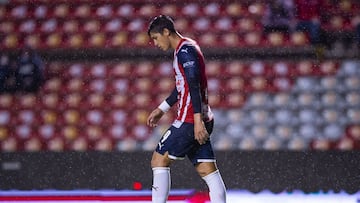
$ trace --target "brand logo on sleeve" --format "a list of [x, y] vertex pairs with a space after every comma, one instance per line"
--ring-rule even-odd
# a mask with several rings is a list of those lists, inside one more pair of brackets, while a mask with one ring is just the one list
[[183, 65], [184, 68], [192, 66], [195, 64], [195, 61], [187, 61], [189, 62], [185, 62]]

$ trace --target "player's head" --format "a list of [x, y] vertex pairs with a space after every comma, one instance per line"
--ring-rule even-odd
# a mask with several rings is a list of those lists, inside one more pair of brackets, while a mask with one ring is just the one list
[[150, 22], [148, 30], [148, 34], [153, 41], [156, 46], [165, 51], [169, 49], [171, 47], [170, 42], [170, 36], [176, 33], [175, 27], [174, 26], [174, 22], [169, 16], [161, 15], [156, 17]]
[[156, 16], [150, 23], [148, 29], [148, 35], [150, 36], [151, 33], [158, 33], [162, 34], [164, 31], [166, 29], [172, 33], [174, 33], [176, 32], [174, 24], [174, 22], [171, 17], [164, 15], [158, 15], [160, 16]]

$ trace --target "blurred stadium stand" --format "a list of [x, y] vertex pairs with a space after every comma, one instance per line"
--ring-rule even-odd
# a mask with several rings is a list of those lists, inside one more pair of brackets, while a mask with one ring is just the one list
[[[175, 115], [175, 110], [167, 113], [155, 129], [148, 128], [145, 124], [147, 116], [168, 94], [173, 85], [172, 75], [171, 52], [164, 53], [152, 45], [146, 33], [149, 20], [160, 13], [174, 16], [176, 26], [181, 33], [198, 40], [206, 57], [209, 88], [209, 99], [215, 115], [215, 128], [212, 138], [227, 187], [234, 189], [248, 189], [255, 192], [268, 189], [275, 192], [299, 189], [308, 192], [332, 190], [354, 192], [359, 191], [358, 165], [360, 144], [360, 61], [359, 46], [356, 42], [356, 31], [360, 25], [359, 4], [357, 0], [327, 1], [321, 21], [326, 44], [321, 46], [311, 44], [308, 32], [302, 31], [264, 33], [261, 21], [265, 11], [266, 0], [183, 1], [113, 0], [31, 0], [0, 0], [0, 52], [9, 54], [14, 60], [22, 48], [30, 46], [37, 50], [44, 60], [46, 81], [37, 93], [0, 93], [0, 189], [99, 189], [103, 188], [130, 189], [134, 181], [142, 181], [146, 187], [151, 188], [150, 154], [156, 145], [163, 131], [168, 127]], [[198, 177], [186, 161], [174, 166], [174, 188], [185, 188], [206, 189], [202, 183], [193, 181]]]
[[[307, 32], [275, 33], [263, 34], [260, 18], [264, 15], [265, 1], [226, 1], [222, 3], [215, 1], [204, 2], [186, 1], [186, 4], [159, 0], [154, 3], [146, 1], [52, 1], [38, 0], [30, 2], [16, 0], [0, 4], [0, 49], [12, 55], [26, 45], [36, 48], [46, 60], [46, 82], [38, 93], [18, 94], [4, 93], [0, 95], [0, 148], [2, 152], [17, 151], [66, 151], [70, 150], [81, 151], [91, 150], [112, 151], [152, 150], [162, 132], [171, 121], [174, 112], [170, 112], [162, 121], [160, 126], [152, 131], [145, 124], [147, 115], [167, 94], [173, 84], [171, 65], [168, 53], [164, 55], [151, 45], [145, 29], [150, 18], [160, 13], [174, 16], [179, 31], [198, 40], [208, 57], [209, 99], [216, 115], [216, 129], [213, 135], [214, 146], [218, 150], [281, 150], [334, 149], [345, 150], [360, 149], [360, 66], [359, 57], [343, 55], [339, 59], [327, 48], [320, 56], [316, 47], [310, 45]], [[355, 21], [358, 16], [358, 1], [343, 0], [327, 7], [327, 14], [334, 16], [321, 24], [324, 30], [335, 34], [339, 31], [355, 33]], [[155, 61], [149, 60], [148, 56], [158, 56]]]
[[[284, 60], [262, 61], [231, 60], [230, 62], [218, 61], [209, 61], [209, 98], [217, 118], [216, 127], [213, 138], [216, 149], [267, 149], [271, 150], [288, 149], [296, 150], [315, 149], [339, 149], [350, 150], [359, 148], [359, 136], [354, 129], [359, 128], [360, 118], [360, 63], [356, 61], [326, 60], [319, 62], [313, 60], [295, 61]], [[155, 145], [162, 131], [170, 124], [174, 111], [165, 117], [157, 129], [151, 130], [145, 125], [147, 115], [167, 94], [173, 83], [171, 79], [171, 66], [170, 62], [130, 61], [116, 62], [49, 62], [47, 66], [47, 81], [38, 93], [18, 94], [5, 93], [0, 95], [0, 117], [1, 147], [2, 151], [75, 150], [149, 150]]]

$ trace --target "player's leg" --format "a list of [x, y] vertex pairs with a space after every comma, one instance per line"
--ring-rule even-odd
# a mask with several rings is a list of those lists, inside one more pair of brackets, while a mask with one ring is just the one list
[[[226, 203], [226, 189], [222, 178], [216, 165], [216, 162], [210, 139], [205, 144], [201, 145], [197, 145], [194, 150], [189, 152], [188, 156], [194, 165], [198, 173], [206, 183], [209, 189], [210, 198], [212, 203]], [[209, 134], [211, 134], [214, 122], [213, 120], [210, 122], [204, 123], [207, 129]]]
[[226, 190], [225, 185], [219, 171], [216, 166], [215, 162], [202, 162], [198, 164], [195, 167], [198, 173], [206, 183], [209, 189], [210, 198], [211, 202], [216, 203], [225, 203], [226, 201]]
[[[153, 203], [165, 203], [167, 199], [170, 188], [171, 181], [170, 172], [170, 165], [172, 160], [179, 159], [183, 159], [185, 155], [182, 151], [186, 151], [186, 148], [190, 148], [186, 144], [186, 140], [182, 140], [187, 136], [183, 136], [191, 126], [184, 124], [179, 128], [172, 126], [166, 131], [160, 140], [156, 149], [152, 157], [151, 164], [153, 171], [153, 184], [152, 193]], [[185, 145], [180, 145], [177, 143], [185, 143]]]
[[153, 154], [151, 162], [151, 166], [153, 171], [153, 175], [152, 196], [152, 202], [155, 203], [165, 203], [168, 197], [169, 192], [171, 183], [170, 170], [169, 166], [170, 166], [171, 161], [168, 157], [168, 152], [167, 152], [163, 155], [155, 151]]

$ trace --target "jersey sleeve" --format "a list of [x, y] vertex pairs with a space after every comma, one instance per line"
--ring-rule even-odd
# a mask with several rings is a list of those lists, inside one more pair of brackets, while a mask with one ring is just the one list
[[173, 106], [177, 101], [178, 100], [177, 97], [178, 93], [176, 89], [176, 87], [175, 87], [172, 92], [166, 99], [165, 101], [170, 105], [168, 106]]
[[200, 75], [199, 60], [197, 50], [196, 52], [195, 47], [191, 46], [183, 46], [179, 51], [177, 57], [178, 57], [178, 61], [181, 65], [183, 67], [187, 83], [188, 83], [190, 92], [191, 100], [193, 107], [194, 113], [201, 113], [202, 109], [201, 106]]

